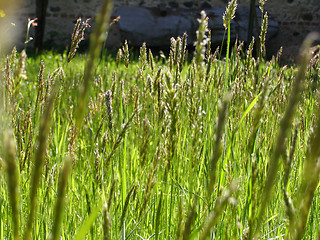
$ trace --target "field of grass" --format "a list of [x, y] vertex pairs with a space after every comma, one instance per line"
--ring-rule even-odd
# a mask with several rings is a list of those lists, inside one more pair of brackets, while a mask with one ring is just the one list
[[[253, 42], [246, 49], [241, 42], [231, 46], [227, 35], [227, 56], [222, 59], [219, 49], [211, 49], [206, 17], [202, 15], [194, 54], [186, 51], [186, 35], [173, 39], [169, 56], [155, 56], [143, 44], [138, 58], [133, 58], [126, 43], [119, 51], [115, 60], [105, 55], [99, 58], [100, 35], [105, 26], [97, 27], [91, 37], [91, 47], [87, 54], [76, 54], [77, 39], [73, 38], [71, 53], [60, 54], [48, 52], [32, 57], [14, 51], [0, 62], [2, 71], [0, 101], [1, 134], [0, 154], [0, 239], [243, 239], [319, 239], [320, 208], [318, 184], [320, 168], [320, 134], [319, 83], [320, 70], [319, 55], [310, 57], [307, 50], [314, 35], [306, 40], [298, 66], [282, 66], [278, 64], [281, 52], [270, 60], [264, 60], [264, 36], [267, 26], [262, 27], [257, 58], [253, 58]], [[226, 32], [230, 27], [232, 13], [226, 12]], [[108, 12], [99, 14], [108, 17]]]

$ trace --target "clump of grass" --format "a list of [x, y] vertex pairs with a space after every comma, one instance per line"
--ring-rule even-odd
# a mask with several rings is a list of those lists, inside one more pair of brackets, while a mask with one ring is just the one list
[[113, 145], [112, 146], [111, 151], [106, 159], [106, 167], [108, 167], [110, 163], [110, 161], [114, 154], [116, 150], [119, 146], [123, 140], [128, 129], [129, 129], [130, 125], [132, 122], [136, 114], [138, 114], [140, 110], [140, 108], [137, 108], [132, 114], [126, 123], [122, 125], [121, 131], [119, 133]]
[[[254, 38], [246, 50], [242, 42], [236, 41], [224, 60], [219, 57], [220, 47], [214, 50], [210, 44], [211, 34], [207, 27], [207, 17], [202, 12], [197, 35], [196, 50], [191, 61], [187, 60], [187, 34], [172, 39], [169, 57], [154, 54], [144, 43], [137, 58], [132, 54], [126, 41], [115, 59], [106, 56], [97, 61], [101, 49], [100, 44], [109, 25], [103, 20], [109, 13], [106, 1], [96, 22], [102, 21], [91, 37], [100, 39], [91, 39], [90, 54], [73, 54], [68, 63], [68, 52], [60, 54], [50, 52], [31, 59], [15, 50], [1, 62], [0, 135], [11, 139], [0, 145], [0, 171], [10, 172], [6, 181], [1, 181], [0, 239], [21, 238], [25, 228], [25, 239], [42, 238], [107, 239], [151, 239], [207, 239], [216, 236], [225, 239], [282, 238], [314, 238], [318, 231], [316, 227], [319, 167], [317, 146], [319, 125], [317, 91], [316, 85], [319, 61], [315, 58], [310, 62], [306, 57], [299, 72], [295, 66], [278, 66], [280, 55], [269, 60], [262, 57], [253, 59]], [[229, 32], [237, 1], [231, 1], [225, 15], [225, 30]], [[308, 81], [303, 95], [303, 77]], [[291, 126], [297, 116], [300, 125]], [[266, 31], [260, 33], [260, 42], [264, 39]], [[27, 220], [22, 216], [30, 211]], [[266, 20], [262, 27], [266, 30]]]
[[[40, 184], [45, 156], [47, 149], [47, 142], [50, 129], [50, 122], [51, 114], [56, 96], [58, 84], [56, 84], [53, 89], [46, 104], [46, 107], [41, 119], [39, 131], [38, 146], [35, 154], [34, 161], [34, 166], [32, 176], [32, 183], [30, 189], [30, 210], [25, 231], [24, 239], [27, 240], [32, 238], [32, 232], [34, 224], [33, 223], [37, 206], [38, 199], [37, 194], [38, 188]], [[59, 69], [51, 75], [53, 80], [58, 73], [61, 69]]]

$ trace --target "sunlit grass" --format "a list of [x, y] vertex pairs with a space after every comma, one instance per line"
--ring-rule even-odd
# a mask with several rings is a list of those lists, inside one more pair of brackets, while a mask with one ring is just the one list
[[[319, 136], [319, 55], [309, 59], [307, 52], [303, 49], [300, 66], [280, 66], [277, 59], [252, 58], [253, 42], [246, 50], [241, 42], [232, 47], [228, 44], [227, 59], [218, 59], [218, 52], [208, 48], [206, 17], [203, 12], [194, 56], [190, 61], [186, 60], [186, 35], [171, 40], [170, 56], [156, 56], [144, 44], [136, 58], [129, 52], [127, 42], [119, 51], [116, 58], [86, 54], [46, 52], [34, 57], [28, 57], [15, 51], [2, 61], [3, 77], [1, 81], [1, 117], [0, 173], [0, 239], [61, 239], [118, 239], [210, 239], [214, 236], [221, 239], [283, 238], [312, 239], [318, 236], [319, 208], [318, 198], [319, 154], [317, 143]], [[88, 61], [95, 62], [88, 70]], [[80, 85], [86, 86], [79, 92]]]

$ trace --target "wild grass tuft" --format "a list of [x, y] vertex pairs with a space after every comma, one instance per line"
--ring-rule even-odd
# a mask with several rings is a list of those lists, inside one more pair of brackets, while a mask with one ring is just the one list
[[[264, 18], [259, 39], [261, 43], [257, 58], [253, 57], [255, 38], [246, 49], [244, 42], [236, 41], [232, 47], [229, 35], [227, 41], [227, 54], [224, 59], [219, 55], [223, 46], [213, 49], [210, 42], [215, 33], [208, 31], [208, 17], [202, 11], [193, 55], [188, 58], [186, 34], [171, 39], [169, 57], [162, 52], [156, 54], [145, 43], [137, 54], [131, 51], [129, 43], [125, 41], [115, 58], [101, 53], [109, 23], [111, 2], [105, 0], [96, 19], [95, 29], [91, 35], [89, 52], [82, 54], [76, 51], [86, 23], [77, 22], [71, 50], [61, 53], [47, 52], [33, 58], [15, 49], [1, 60], [0, 90], [0, 150], [0, 239], [111, 239], [253, 239], [262, 238], [313, 239], [318, 237], [319, 193], [319, 119], [319, 53], [310, 59], [310, 42], [315, 37], [307, 38], [299, 65], [279, 66], [282, 49], [270, 60], [265, 58], [266, 47], [267, 13]], [[229, 33], [237, 5], [237, 1], [231, 1], [224, 15], [225, 31]], [[265, 1], [259, 1], [262, 12]]]
[[[58, 89], [58, 83], [56, 83], [51, 92], [47, 102], [44, 104], [46, 105], [45, 110], [42, 115], [40, 124], [38, 140], [38, 144], [35, 155], [34, 160], [34, 165], [32, 175], [32, 182], [30, 188], [30, 209], [28, 217], [27, 224], [25, 230], [24, 239], [27, 240], [32, 238], [32, 232], [34, 224], [33, 224], [37, 207], [38, 198], [37, 195], [39, 185], [40, 185], [43, 168], [46, 153], [47, 149], [47, 143], [48, 137], [50, 130], [51, 118], [51, 114], [56, 96]], [[51, 79], [55, 79], [56, 75], [58, 75], [61, 70], [62, 69], [58, 69], [52, 74]]]

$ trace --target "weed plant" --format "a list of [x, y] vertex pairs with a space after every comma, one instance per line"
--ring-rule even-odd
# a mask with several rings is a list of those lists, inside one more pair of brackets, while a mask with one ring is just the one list
[[[111, 7], [109, 2], [105, 1], [93, 32], [88, 56], [77, 54], [76, 50], [88, 23], [78, 20], [73, 37], [70, 51], [63, 54], [49, 52], [29, 59], [24, 52], [19, 53], [14, 49], [11, 54], [1, 60], [2, 73], [0, 99], [1, 109], [0, 182], [0, 239], [249, 239], [268, 238], [307, 239], [319, 238], [319, 165], [320, 118], [318, 81], [320, 75], [319, 54], [310, 58], [308, 49], [317, 35], [310, 35], [302, 48], [299, 66], [279, 66], [280, 53], [269, 61], [264, 59], [265, 48], [264, 41], [267, 28], [267, 15], [265, 15], [260, 36], [260, 56], [256, 60], [252, 56], [255, 38], [246, 50], [243, 43], [237, 41], [232, 48], [228, 37], [226, 59], [219, 59], [219, 49], [212, 51], [205, 12], [201, 16], [193, 60], [187, 63], [186, 34], [171, 41], [170, 55], [159, 59], [145, 44], [141, 47], [138, 60], [134, 60], [126, 43], [119, 49], [116, 60], [104, 56], [98, 60]], [[232, 0], [225, 14], [225, 30], [229, 32], [237, 1]]]

